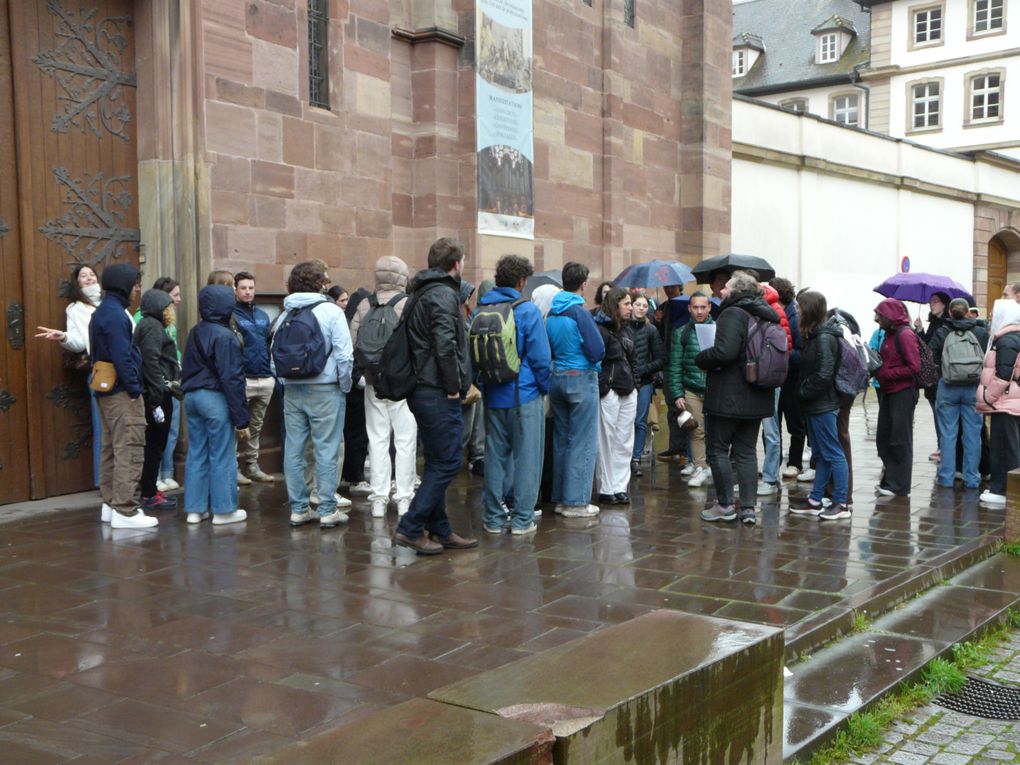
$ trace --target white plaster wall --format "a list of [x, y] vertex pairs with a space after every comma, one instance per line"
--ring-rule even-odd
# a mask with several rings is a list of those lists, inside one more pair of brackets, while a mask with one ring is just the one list
[[1020, 46], [1020, 13], [1017, 0], [1009, 0], [1005, 3], [1004, 34], [977, 37], [971, 40], [967, 40], [969, 5], [968, 0], [946, 0], [943, 28], [943, 41], [941, 45], [929, 46], [908, 50], [912, 31], [910, 27], [911, 9], [925, 3], [920, 0], [914, 3], [904, 2], [891, 3], [892, 17], [891, 64], [898, 66], [910, 66], [933, 63], [961, 57], [979, 55]]
[[[831, 97], [837, 93], [848, 93], [857, 92], [861, 109], [865, 111], [867, 104], [867, 97], [864, 91], [849, 84], [844, 84], [838, 86], [824, 87], [792, 91], [759, 97], [763, 101], [777, 105], [793, 99], [803, 98], [809, 102], [807, 112], [825, 118], [829, 118], [830, 109], [829, 105]], [[864, 120], [864, 115], [861, 115], [861, 127], [866, 127]]]

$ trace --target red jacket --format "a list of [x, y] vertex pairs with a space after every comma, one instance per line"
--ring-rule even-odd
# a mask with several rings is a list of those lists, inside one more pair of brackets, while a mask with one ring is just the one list
[[905, 306], [898, 300], [889, 298], [880, 302], [874, 311], [894, 324], [893, 328], [887, 332], [879, 353], [884, 364], [877, 374], [882, 393], [893, 393], [916, 387], [915, 377], [920, 371], [920, 360], [919, 339], [909, 327], [909, 315]]
[[770, 284], [764, 283], [759, 283], [759, 287], [763, 289], [765, 301], [776, 313], [779, 316], [780, 324], [786, 333], [788, 341], [788, 353], [791, 353], [793, 349], [793, 340], [785, 310], [780, 303], [778, 293]]

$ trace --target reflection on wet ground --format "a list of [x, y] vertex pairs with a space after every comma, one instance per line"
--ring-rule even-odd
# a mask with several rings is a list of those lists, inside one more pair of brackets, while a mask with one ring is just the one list
[[[462, 473], [450, 493], [449, 506], [457, 531], [479, 534], [481, 547], [424, 560], [390, 542], [396, 516], [371, 520], [366, 502], [356, 502], [348, 528], [289, 528], [282, 485], [243, 488], [240, 498], [250, 517], [244, 525], [188, 527], [179, 516], [164, 518], [157, 533], [112, 530], [98, 523], [98, 513], [66, 513], [0, 527], [0, 745], [20, 763], [152, 761], [165, 762], [243, 762], [443, 686], [661, 607], [786, 627], [790, 638], [969, 545], [1002, 527], [1003, 511], [978, 507], [976, 492], [933, 489], [934, 466], [923, 458], [934, 446], [929, 424], [920, 428], [912, 497], [876, 500], [871, 493], [880, 467], [859, 408], [854, 417], [856, 487], [853, 519], [828, 524], [786, 514], [789, 497], [804, 495], [808, 486], [786, 483], [780, 496], [763, 503], [757, 528], [708, 525], [696, 518], [712, 491], [687, 489], [676, 466], [661, 465], [634, 484], [630, 509], [608, 508], [597, 519], [562, 519], [547, 510], [536, 535], [524, 538], [481, 534], [478, 500], [482, 480]], [[923, 620], [901, 629], [923, 631]]]

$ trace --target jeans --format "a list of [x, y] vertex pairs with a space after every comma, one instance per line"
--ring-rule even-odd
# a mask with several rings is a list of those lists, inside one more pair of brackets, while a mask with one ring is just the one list
[[173, 398], [168, 391], [164, 396], [160, 406], [164, 413], [164, 420], [160, 423], [155, 420], [153, 412], [149, 407], [145, 406], [146, 429], [143, 467], [140, 482], [140, 490], [142, 498], [150, 498], [154, 496], [157, 490], [156, 486], [159, 468], [166, 443], [172, 420], [171, 415]]
[[627, 493], [631, 477], [629, 462], [634, 448], [630, 440], [634, 438], [634, 416], [637, 398], [637, 390], [623, 396], [611, 390], [600, 400], [600, 413], [598, 433], [597, 469], [599, 492], [603, 494]]
[[762, 471], [762, 481], [768, 483], [777, 483], [779, 479], [779, 471], [781, 463], [782, 451], [781, 429], [779, 408], [780, 388], [775, 388], [775, 394], [774, 415], [762, 420], [762, 428], [765, 450]]
[[338, 458], [344, 429], [345, 409], [345, 396], [336, 384], [329, 383], [293, 384], [284, 386], [284, 421], [286, 433], [285, 441], [284, 472], [292, 513], [306, 513], [310, 506], [310, 490], [305, 478], [305, 444], [310, 438], [315, 458], [316, 492], [319, 501], [318, 510], [320, 516], [327, 516], [336, 510], [335, 490], [338, 484]]
[[183, 403], [184, 402], [174, 399], [172, 406], [172, 415], [170, 418], [170, 429], [168, 434], [167, 443], [162, 456], [159, 473], [159, 480], [172, 479], [174, 472], [174, 454], [179, 434], [181, 414]]
[[[100, 416], [100, 412], [95, 393], [89, 386], [89, 393], [91, 413], [92, 433], [94, 480], [94, 485], [99, 487], [100, 483], [102, 445], [102, 424]], [[91, 383], [91, 374], [88, 379]]]
[[463, 428], [462, 406], [459, 398], [449, 398], [442, 389], [419, 384], [408, 398], [408, 404], [416, 420], [424, 454], [424, 469], [421, 483], [407, 512], [398, 523], [397, 532], [415, 540], [427, 531], [440, 538], [447, 537], [453, 532], [446, 511], [446, 490], [461, 468], [461, 443]]
[[186, 513], [203, 513], [210, 510], [214, 514], [228, 514], [237, 510], [238, 490], [235, 478], [237, 469], [235, 431], [230, 421], [227, 402], [223, 392], [201, 389], [186, 393], [184, 404], [188, 431], [188, 447], [185, 465], [185, 482], [184, 501]]
[[740, 507], [745, 508], [754, 508], [757, 496], [757, 459], [756, 444], [761, 421], [756, 419], [742, 419], [706, 414], [706, 437], [707, 459], [711, 468], [718, 504], [730, 507], [733, 503], [733, 466], [736, 466], [740, 495]]
[[545, 421], [543, 401], [540, 397], [516, 407], [485, 410], [485, 440], [486, 467], [484, 477], [483, 508], [483, 523], [490, 528], [501, 528], [504, 516], [500, 503], [505, 494], [507, 473], [512, 471], [512, 489], [514, 500], [511, 522], [512, 528], [525, 529], [533, 523], [533, 513], [538, 497], [542, 469]]
[[938, 485], [949, 487], [953, 485], [957, 464], [956, 446], [959, 431], [962, 431], [963, 452], [962, 469], [966, 488], [975, 489], [980, 483], [979, 465], [981, 453], [981, 441], [982, 417], [975, 409], [977, 385], [949, 385], [943, 380], [939, 380], [936, 400], [936, 415], [945, 448], [942, 454], [937, 473]]
[[838, 434], [838, 409], [825, 413], [805, 416], [808, 434], [811, 440], [813, 452], [816, 456], [816, 475], [810, 495], [811, 499], [817, 502], [821, 501], [826, 487], [831, 477], [833, 481], [833, 502], [843, 505], [848, 504], [848, 491], [849, 471], [845, 453]]
[[910, 493], [912, 477], [914, 411], [918, 400], [918, 390], [912, 387], [893, 393], [881, 393], [876, 434], [876, 439], [879, 455], [884, 467], [882, 487], [891, 490], [895, 495], [906, 496]]
[[632, 460], [641, 460], [646, 444], [648, 429], [648, 417], [651, 401], [654, 394], [654, 386], [649, 383], [638, 387], [637, 392], [637, 405], [634, 424], [634, 443], [632, 455]]
[[554, 373], [550, 397], [554, 422], [554, 451], [556, 458], [554, 469], [552, 498], [555, 503], [571, 506], [586, 506], [590, 501], [595, 467], [600, 403], [597, 373], [593, 370], [567, 370]]
[[1006, 495], [1007, 476], [1010, 471], [1020, 466], [1020, 418], [1003, 413], [990, 415], [990, 434], [989, 439], [991, 470], [991, 476], [988, 490], [995, 494]]

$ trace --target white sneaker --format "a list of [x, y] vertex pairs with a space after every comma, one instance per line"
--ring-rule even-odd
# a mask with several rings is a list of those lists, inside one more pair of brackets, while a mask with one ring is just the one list
[[114, 512], [111, 506], [104, 502], [101, 508], [101, 523], [110, 523], [113, 512]]
[[309, 499], [309, 504], [312, 506], [316, 506], [319, 504], [319, 500], [315, 492], [311, 492]]
[[186, 517], [186, 522], [189, 524], [197, 524], [206, 519], [209, 518], [210, 514], [209, 512], [204, 512], [200, 513], [188, 513]]
[[533, 511], [533, 517], [537, 519], [542, 517], [542, 509], [536, 507]]
[[702, 487], [707, 481], [711, 479], [711, 472], [708, 468], [702, 467], [697, 467], [693, 472], [690, 479], [686, 482], [688, 487], [697, 488]]
[[165, 481], [161, 480], [157, 480], [156, 485], [156, 489], [160, 492], [164, 492], [168, 491], [168, 487]]
[[352, 507], [352, 500], [342, 496], [339, 492], [336, 492], [334, 497], [337, 507]]
[[372, 493], [371, 485], [365, 480], [349, 486], [349, 493], [352, 495], [364, 495], [366, 496]]
[[162, 482], [165, 487], [162, 491], [170, 491], [180, 489], [181, 487], [179, 483], [171, 477], [163, 480]]
[[577, 518], [594, 517], [600, 513], [600, 509], [597, 505], [588, 504], [587, 506], [573, 505], [557, 505], [555, 512], [567, 518]]
[[895, 496], [895, 493], [891, 490], [884, 487], [878, 484], [875, 488], [876, 495], [880, 496], [884, 496], [888, 497]]
[[225, 514], [217, 514], [213, 515], [212, 522], [213, 525], [223, 525], [242, 522], [246, 520], [247, 515], [245, 510], [241, 509], [238, 509], [233, 512]]
[[158, 518], [145, 515], [139, 507], [134, 514], [130, 516], [126, 516], [118, 512], [111, 513], [111, 528], [120, 529], [132, 529], [151, 528], [158, 525]]
[[416, 474], [414, 484], [414, 488], [417, 489], [421, 484], [421, 477], [417, 475]]
[[816, 472], [814, 469], [809, 468], [801, 472], [797, 477], [798, 482], [813, 482], [815, 478]]
[[779, 488], [777, 483], [772, 483], [761, 481], [757, 487], [757, 496], [771, 496], [779, 493]]
[[531, 534], [537, 532], [537, 525], [533, 521], [528, 527], [524, 528], [511, 528], [511, 534], [517, 536], [521, 536]]
[[242, 486], [250, 485], [253, 482], [248, 477], [243, 475], [239, 470], [237, 473], [237, 485]]
[[998, 507], [1006, 505], [1006, 496], [1004, 495], [996, 494], [987, 490], [979, 495], [979, 501], [984, 504]]
[[350, 517], [345, 513], [335, 509], [333, 512], [319, 517], [320, 529], [329, 529], [348, 522]]
[[400, 499], [397, 504], [397, 509], [398, 517], [404, 516], [408, 511], [411, 501], [410, 499]]
[[372, 502], [371, 511], [371, 516], [374, 518], [384, 518], [386, 514], [387, 504], [384, 500], [377, 500]]
[[797, 478], [801, 472], [801, 469], [795, 466], [788, 465], [787, 467], [783, 469], [782, 474], [782, 478]]
[[693, 463], [689, 462], [680, 472], [680, 475], [684, 477], [691, 477], [697, 469]]
[[291, 512], [289, 520], [289, 524], [294, 527], [303, 525], [314, 521], [317, 517], [311, 510], [306, 510], [302, 512]]

